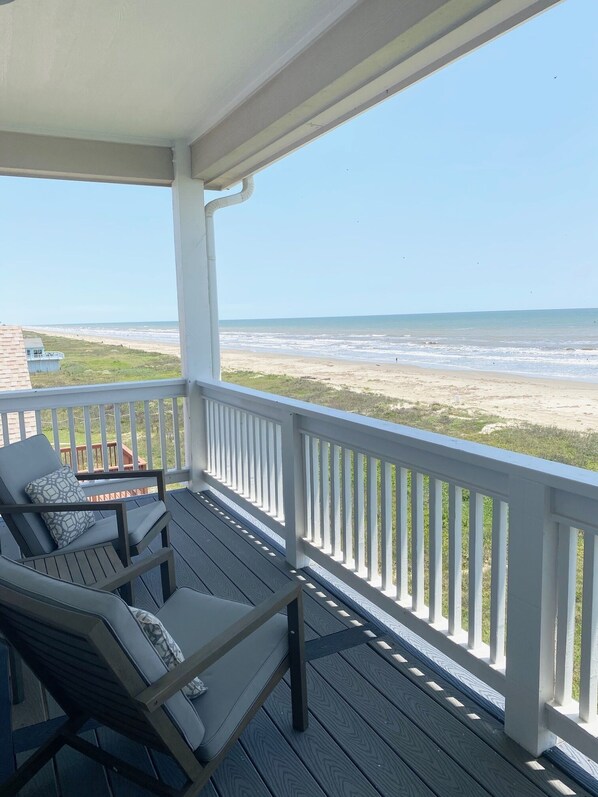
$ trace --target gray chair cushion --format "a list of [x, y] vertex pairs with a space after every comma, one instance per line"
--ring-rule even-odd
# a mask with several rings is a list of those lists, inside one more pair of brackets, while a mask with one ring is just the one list
[[[288, 654], [287, 619], [281, 615], [276, 615], [199, 676], [208, 688], [206, 693], [192, 702], [205, 728], [205, 736], [194, 753], [201, 762], [206, 763], [218, 755], [270, 678]], [[186, 658], [251, 610], [252, 607], [203, 594], [187, 588], [179, 588], [156, 614], [178, 643]]]
[[[166, 512], [166, 507], [162, 501], [157, 501], [127, 510], [127, 518], [129, 533], [129, 540], [131, 545], [137, 545], [145, 536], [149, 530]], [[97, 520], [95, 524], [82, 535], [66, 546], [60, 549], [62, 553], [86, 548], [117, 541], [118, 537], [116, 514], [110, 511], [109, 516]]]
[[[0, 503], [13, 504], [24, 504], [31, 503], [24, 488], [33, 480], [57, 470], [62, 464], [60, 458], [44, 435], [36, 435], [25, 440], [0, 448]], [[12, 516], [12, 520], [17, 527], [33, 555], [39, 555], [52, 552], [57, 547], [40, 515], [27, 514], [29, 515]]]
[[[130, 612], [126, 603], [117, 595], [61, 581], [37, 572], [32, 569], [0, 556], [0, 584], [14, 592], [43, 599], [45, 603], [62, 607], [101, 618], [109, 627], [146, 683], [150, 685], [167, 672], [166, 667]], [[202, 742], [205, 731], [202, 723], [193, 705], [180, 691], [164, 704], [173, 722], [185, 738], [191, 749], [195, 750]]]

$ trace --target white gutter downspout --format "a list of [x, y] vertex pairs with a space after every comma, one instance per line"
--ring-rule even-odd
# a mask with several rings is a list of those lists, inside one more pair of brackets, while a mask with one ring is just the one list
[[221, 375], [217, 289], [215, 242], [214, 223], [214, 214], [218, 209], [242, 203], [251, 197], [254, 189], [254, 177], [250, 176], [242, 180], [242, 188], [240, 192], [215, 199], [205, 204], [206, 244], [208, 263], [209, 302], [211, 322], [211, 349], [213, 378], [219, 380]]

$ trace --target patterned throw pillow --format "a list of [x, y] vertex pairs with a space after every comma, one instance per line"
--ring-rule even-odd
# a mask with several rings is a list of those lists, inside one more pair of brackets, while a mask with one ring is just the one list
[[[153, 646], [168, 670], [173, 670], [176, 664], [184, 662], [184, 657], [180, 648], [159, 619], [147, 611], [134, 607], [128, 607], [148, 639]], [[207, 690], [207, 686], [197, 677], [182, 688], [183, 694], [192, 699], [204, 694]]]
[[[84, 492], [70, 467], [64, 466], [58, 470], [34, 480], [25, 487], [25, 491], [33, 503], [39, 504], [48, 503], [79, 503], [87, 500]], [[70, 512], [42, 512], [42, 517], [50, 533], [57, 544], [58, 548], [62, 548], [77, 538], [96, 522], [92, 511], [74, 511]]]

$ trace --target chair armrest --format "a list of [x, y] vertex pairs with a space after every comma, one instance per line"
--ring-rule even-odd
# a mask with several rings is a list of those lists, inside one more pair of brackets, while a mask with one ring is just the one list
[[144, 709], [151, 712], [158, 708], [168, 699], [194, 678], [229, 651], [287, 605], [302, 599], [301, 584], [292, 581], [290, 584], [278, 591], [193, 654], [164, 675], [153, 684], [142, 691], [134, 700]]
[[120, 572], [116, 574], [99, 581], [94, 584], [94, 588], [106, 591], [113, 591], [132, 581], [139, 576], [169, 560], [174, 558], [172, 549], [168, 548], [161, 548], [156, 552], [135, 563], [130, 565]]
[[63, 504], [58, 503], [30, 504], [0, 505], [0, 514], [14, 515], [19, 514], [41, 514], [45, 512], [92, 511], [103, 510], [116, 512], [119, 547], [119, 555], [124, 566], [129, 567], [131, 560], [130, 555], [127, 517], [124, 502], [107, 501], [94, 503], [88, 502], [67, 503]]
[[160, 469], [154, 469], [152, 470], [103, 471], [97, 471], [93, 473], [76, 473], [75, 476], [80, 481], [89, 481], [113, 479], [142, 478], [146, 477], [155, 478], [157, 482], [158, 492], [160, 500], [165, 500], [165, 486], [164, 471]]

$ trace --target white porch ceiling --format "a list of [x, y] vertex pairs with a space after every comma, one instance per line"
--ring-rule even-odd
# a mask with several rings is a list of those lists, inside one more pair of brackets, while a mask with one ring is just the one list
[[62, 136], [169, 145], [176, 139], [193, 140], [241, 103], [358, 1], [352, 0], [17, 0], [0, 8], [0, 129]]
[[212, 188], [226, 187], [530, 17], [560, 0], [219, 0], [16, 0], [0, 7], [0, 173], [168, 185], [172, 180], [172, 144], [179, 139], [192, 145], [192, 173]]

